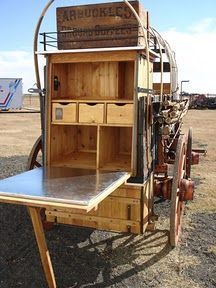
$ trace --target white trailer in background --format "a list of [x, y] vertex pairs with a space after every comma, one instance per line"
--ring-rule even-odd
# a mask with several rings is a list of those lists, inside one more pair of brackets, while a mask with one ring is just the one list
[[0, 78], [0, 111], [2, 110], [17, 109], [21, 109], [22, 107], [23, 102], [23, 98], [22, 79], [20, 78]]

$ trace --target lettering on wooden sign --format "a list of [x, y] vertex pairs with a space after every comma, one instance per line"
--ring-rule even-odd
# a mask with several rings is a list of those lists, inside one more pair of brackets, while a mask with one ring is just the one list
[[[135, 46], [140, 44], [142, 45], [143, 38], [137, 21], [133, 13], [127, 5], [124, 2], [89, 5], [65, 7], [57, 8], [57, 20], [58, 42], [58, 48], [62, 49], [85, 48], [102, 47], [129, 46]], [[147, 20], [146, 13], [140, 6], [139, 1], [130, 2], [140, 16], [145, 27], [147, 26]]]

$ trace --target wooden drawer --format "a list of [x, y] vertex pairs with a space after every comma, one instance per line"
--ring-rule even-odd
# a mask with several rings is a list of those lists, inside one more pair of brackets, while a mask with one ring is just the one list
[[133, 124], [133, 104], [113, 104], [109, 103], [111, 104], [107, 104], [107, 123], [110, 124]]
[[104, 104], [96, 103], [80, 103], [79, 106], [79, 122], [82, 123], [103, 123], [104, 121]]
[[57, 123], [72, 123], [77, 122], [76, 111], [76, 103], [53, 103], [52, 108], [52, 122]]

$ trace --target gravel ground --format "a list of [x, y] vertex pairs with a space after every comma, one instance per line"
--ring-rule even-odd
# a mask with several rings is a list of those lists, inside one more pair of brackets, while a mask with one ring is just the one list
[[[169, 211], [169, 203], [156, 204], [156, 211], [160, 216], [157, 226], [157, 231], [149, 232], [142, 236], [113, 233], [88, 229], [83, 229], [60, 225], [51, 230], [46, 232], [46, 236], [52, 259], [58, 288], [85, 287], [168, 287], [212, 287], [216, 287], [216, 227], [215, 223], [216, 217], [216, 198], [215, 194], [216, 172], [215, 127], [216, 111], [195, 111], [189, 111], [185, 121], [185, 127], [194, 126], [194, 144], [199, 148], [208, 143], [208, 152], [206, 157], [202, 156], [200, 165], [193, 168], [193, 176], [196, 181], [196, 193], [195, 200], [187, 205], [181, 242], [177, 248], [171, 249], [168, 243]], [[13, 288], [17, 287], [30, 288], [40, 288], [47, 287], [45, 281], [31, 224], [27, 211], [23, 206], [0, 204], [0, 288]], [[0, 134], [0, 178], [4, 178], [24, 171], [29, 152], [35, 140], [40, 134], [40, 127], [39, 114], [5, 113], [0, 113], [0, 121], [1, 125]]]

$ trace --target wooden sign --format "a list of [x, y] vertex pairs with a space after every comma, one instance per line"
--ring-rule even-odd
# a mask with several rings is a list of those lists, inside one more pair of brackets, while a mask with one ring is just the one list
[[[58, 49], [70, 49], [102, 47], [118, 47], [144, 45], [144, 39], [142, 35], [142, 32], [137, 20], [132, 12], [125, 2], [116, 2], [112, 3], [108, 3], [88, 5], [65, 7], [57, 8], [57, 20], [58, 42]], [[138, 1], [132, 1], [130, 2], [139, 15], [143, 23], [144, 27], [148, 28], [148, 20], [147, 13], [143, 8]]]

